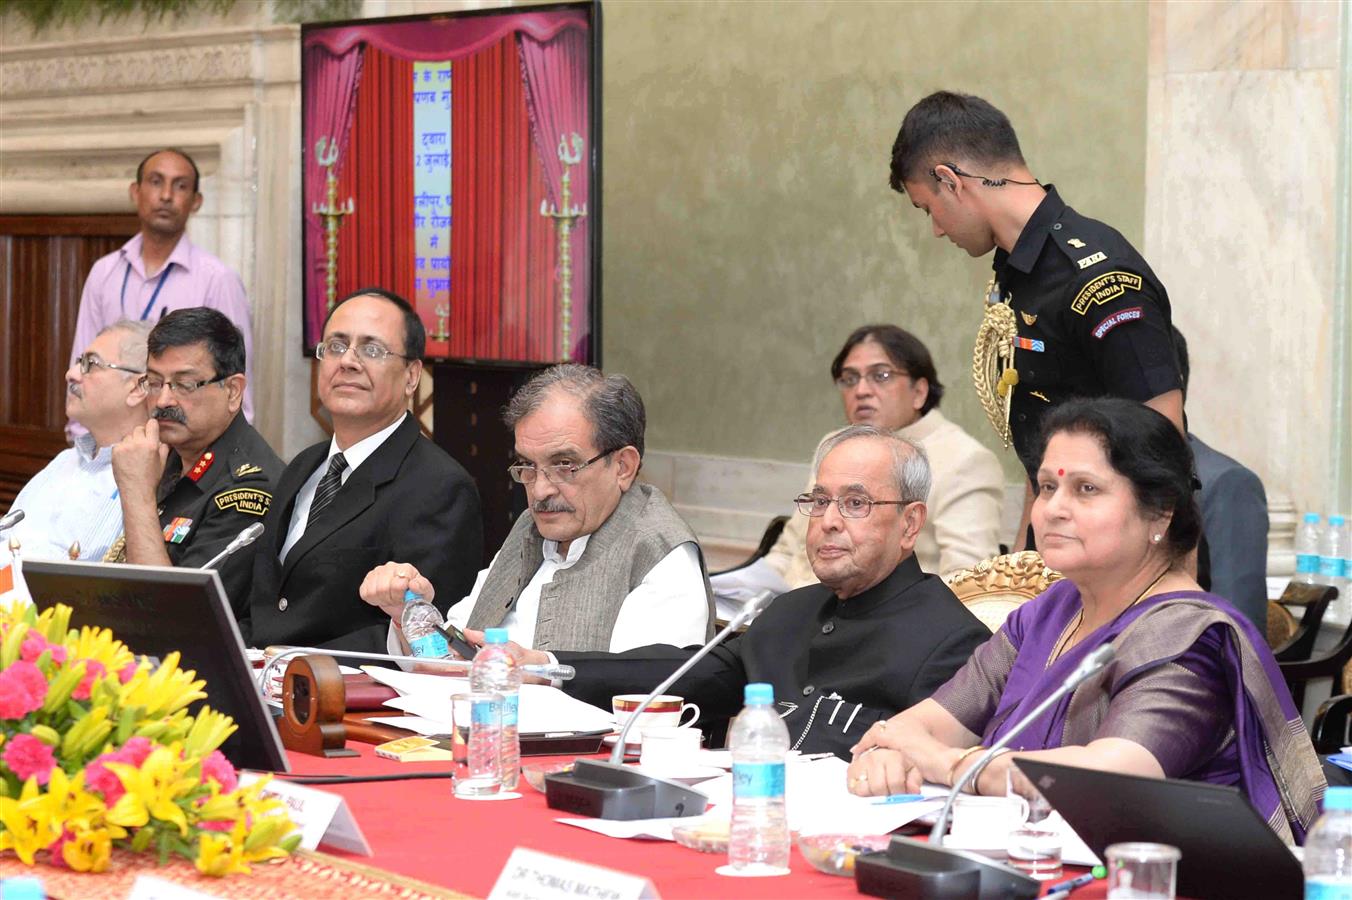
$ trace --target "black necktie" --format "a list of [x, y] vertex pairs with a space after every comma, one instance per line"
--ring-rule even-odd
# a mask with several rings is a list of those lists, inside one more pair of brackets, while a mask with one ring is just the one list
[[342, 485], [342, 473], [347, 467], [347, 462], [342, 453], [337, 453], [330, 460], [328, 468], [318, 485], [312, 502], [306, 527], [314, 523], [319, 514], [334, 498]]

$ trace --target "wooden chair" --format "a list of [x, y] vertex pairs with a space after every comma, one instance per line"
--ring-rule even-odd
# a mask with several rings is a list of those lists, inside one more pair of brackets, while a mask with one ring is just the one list
[[1349, 727], [1352, 722], [1352, 694], [1345, 693], [1330, 698], [1321, 704], [1314, 718], [1311, 728], [1311, 737], [1317, 753], [1323, 755], [1339, 752], [1343, 746], [1352, 745], [1352, 736], [1349, 732]]
[[[1312, 654], [1322, 620], [1329, 606], [1338, 595], [1336, 589], [1327, 585], [1315, 585], [1289, 582], [1278, 601], [1269, 601], [1267, 638], [1271, 649], [1279, 662], [1292, 662], [1309, 659]], [[1298, 624], [1289, 609], [1292, 605], [1304, 608]]]
[[993, 632], [999, 629], [1008, 615], [1025, 602], [1037, 596], [1062, 577], [1059, 573], [1046, 567], [1039, 553], [1035, 551], [1022, 551], [998, 556], [980, 562], [974, 567], [953, 572], [944, 579], [950, 588], [975, 616]]
[[[1352, 676], [1347, 670], [1352, 657], [1352, 624], [1351, 622], [1337, 643], [1331, 650], [1301, 659], [1291, 660], [1278, 655], [1278, 663], [1298, 709], [1303, 706], [1305, 685], [1310, 680], [1328, 677], [1334, 680], [1333, 690], [1349, 693], [1348, 686]], [[1338, 596], [1335, 588], [1319, 585], [1302, 587], [1316, 588], [1325, 593], [1325, 606]], [[1309, 638], [1311, 646], [1314, 639]]]
[[766, 556], [778, 540], [789, 518], [784, 514], [771, 519], [764, 532], [757, 547], [749, 557], [739, 564], [717, 572], [711, 572], [710, 575], [722, 574], [740, 569]]

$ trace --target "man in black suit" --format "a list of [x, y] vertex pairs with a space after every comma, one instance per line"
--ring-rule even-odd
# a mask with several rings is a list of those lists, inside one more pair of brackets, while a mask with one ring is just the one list
[[[925, 698], [950, 678], [991, 634], [936, 576], [922, 572], [912, 553], [924, 520], [931, 473], [923, 451], [904, 439], [871, 426], [852, 426], [826, 439], [818, 450], [813, 489], [796, 500], [799, 510], [810, 517], [807, 539], [809, 562], [821, 582], [781, 594], [744, 634], [717, 648], [672, 687], [672, 692], [701, 705], [703, 726], [716, 726], [740, 710], [745, 683], [771, 682], [793, 746], [805, 752], [831, 751], [848, 759], [850, 746], [873, 724]], [[559, 652], [556, 660], [576, 667], [576, 677], [562, 686], [569, 694], [606, 709], [615, 693], [647, 692], [690, 656], [691, 650], [655, 645], [617, 654]], [[512, 648], [524, 662], [545, 662], [546, 654]]]
[[260, 647], [272, 644], [308, 645], [383, 653], [389, 617], [361, 600], [357, 591], [366, 573], [377, 564], [395, 558], [413, 563], [436, 586], [436, 604], [442, 609], [469, 591], [483, 559], [480, 501], [472, 479], [456, 461], [420, 433], [419, 423], [406, 409], [421, 377], [426, 330], [417, 314], [401, 296], [381, 289], [361, 289], [340, 302], [329, 315], [315, 356], [320, 360], [319, 397], [333, 420], [334, 438], [301, 451], [285, 470], [278, 483], [254, 571], [254, 585], [246, 606], [235, 608], [247, 643]]

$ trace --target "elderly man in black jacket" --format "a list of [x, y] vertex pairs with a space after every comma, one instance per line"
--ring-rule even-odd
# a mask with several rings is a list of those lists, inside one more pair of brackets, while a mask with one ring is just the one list
[[[819, 449], [813, 490], [796, 499], [800, 512], [810, 516], [807, 544], [812, 569], [822, 582], [782, 594], [746, 631], [715, 650], [672, 687], [674, 692], [701, 705], [703, 724], [716, 726], [739, 710], [746, 682], [771, 682], [794, 747], [806, 752], [831, 751], [844, 756], [869, 726], [925, 698], [952, 676], [991, 633], [963, 606], [939, 578], [921, 571], [911, 552], [924, 521], [931, 472], [923, 451], [908, 441], [870, 426], [853, 426], [824, 441]], [[613, 694], [649, 690], [690, 656], [691, 650], [656, 645], [618, 654], [559, 652], [556, 660], [575, 666], [577, 677], [563, 686], [569, 694], [606, 708]], [[548, 655], [535, 651], [518, 651], [525, 661], [545, 662]]]
[[320, 361], [318, 392], [335, 425], [333, 438], [298, 453], [279, 479], [256, 560], [251, 595], [235, 609], [246, 641], [259, 647], [271, 644], [312, 645], [359, 651], [383, 652], [389, 617], [360, 599], [358, 590], [366, 573], [377, 564], [396, 557], [413, 562], [436, 587], [436, 603], [443, 609], [468, 591], [482, 562], [483, 547], [480, 502], [474, 483], [460, 464], [421, 434], [417, 419], [406, 410], [421, 378], [425, 333], [419, 316], [401, 296], [378, 289], [362, 289], [341, 301], [329, 315], [316, 354]]

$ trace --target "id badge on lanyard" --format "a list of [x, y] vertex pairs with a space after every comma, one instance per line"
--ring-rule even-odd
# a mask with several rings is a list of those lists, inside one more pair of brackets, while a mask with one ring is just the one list
[[[141, 321], [146, 321], [171, 271], [172, 264], [167, 264], [162, 273], [150, 299], [139, 316]], [[132, 269], [130, 262], [127, 262], [120, 294], [120, 310], [125, 316], [125, 295], [128, 282]]]

